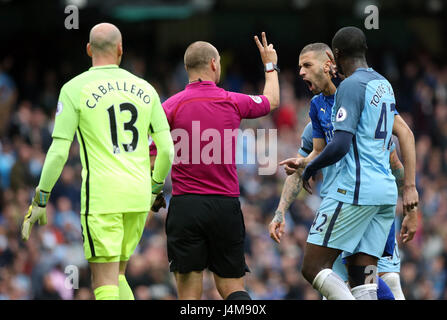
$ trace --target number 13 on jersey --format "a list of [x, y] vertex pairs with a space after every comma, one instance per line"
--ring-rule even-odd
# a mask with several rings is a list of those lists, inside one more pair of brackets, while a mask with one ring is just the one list
[[[123, 146], [125, 152], [133, 152], [137, 148], [138, 138], [139, 136], [137, 128], [134, 125], [137, 120], [138, 116], [138, 112], [136, 108], [133, 104], [125, 102], [119, 105], [120, 112], [128, 111], [131, 115], [131, 119], [127, 122], [124, 122], [123, 125], [124, 130], [130, 131], [132, 134], [132, 139], [130, 143], [122, 143], [122, 148]], [[113, 153], [116, 154], [120, 153], [120, 148], [118, 140], [117, 127], [117, 122], [115, 112], [115, 106], [113, 105], [107, 109], [109, 117], [110, 125], [111, 138], [113, 147]]]

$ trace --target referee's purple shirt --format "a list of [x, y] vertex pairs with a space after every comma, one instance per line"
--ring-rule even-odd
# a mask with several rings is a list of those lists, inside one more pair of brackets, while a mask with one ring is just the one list
[[[218, 87], [211, 81], [198, 81], [187, 85], [184, 90], [171, 97], [162, 104], [168, 120], [173, 138], [176, 152], [171, 174], [173, 190], [173, 195], [190, 194], [215, 194], [235, 197], [239, 197], [239, 187], [235, 157], [237, 137], [237, 130], [242, 119], [256, 118], [266, 115], [270, 112], [270, 103], [264, 95], [253, 96], [227, 91]], [[150, 154], [154, 154], [154, 146], [152, 145]], [[213, 144], [214, 138], [221, 139]], [[213, 152], [217, 150], [217, 155]], [[215, 148], [213, 151], [212, 144]]]

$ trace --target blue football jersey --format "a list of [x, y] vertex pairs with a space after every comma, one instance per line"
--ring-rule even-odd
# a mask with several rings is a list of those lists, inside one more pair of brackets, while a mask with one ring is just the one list
[[[334, 95], [330, 95], [326, 96], [322, 93], [319, 94], [311, 99], [309, 115], [312, 122], [312, 134], [313, 138], [324, 138], [327, 144], [333, 139], [333, 127], [331, 119], [332, 108], [334, 101]], [[336, 172], [336, 164], [329, 166], [322, 169], [323, 179], [320, 191], [320, 196], [324, 198], [328, 193], [330, 187], [335, 180]]]
[[334, 103], [334, 95], [330, 95], [326, 96], [321, 93], [312, 98], [310, 104], [310, 108], [309, 115], [312, 121], [313, 134], [313, 138], [324, 138], [328, 144], [332, 140], [333, 136], [333, 126], [331, 120], [331, 115], [332, 107]]
[[352, 75], [344, 80], [337, 89], [332, 114], [332, 121], [335, 131], [340, 130], [349, 132], [354, 135], [349, 152], [336, 164], [337, 168], [335, 182], [330, 188], [328, 197], [347, 203], [358, 205], [395, 205], [397, 200], [397, 189], [394, 177], [391, 172], [389, 160], [392, 133], [395, 111], [395, 98], [391, 84], [382, 76], [371, 68], [358, 68]]

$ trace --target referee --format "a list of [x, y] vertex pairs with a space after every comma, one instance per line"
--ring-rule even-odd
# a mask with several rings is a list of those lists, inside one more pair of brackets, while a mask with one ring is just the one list
[[[249, 271], [245, 261], [244, 250], [245, 227], [239, 199], [239, 186], [235, 160], [236, 141], [237, 133], [241, 120], [265, 116], [279, 105], [279, 89], [277, 61], [277, 54], [272, 44], [268, 45], [265, 33], [262, 33], [262, 42], [255, 36], [265, 70], [265, 85], [263, 95], [253, 96], [226, 91], [216, 86], [219, 81], [221, 68], [219, 54], [216, 48], [209, 43], [200, 41], [192, 43], [187, 49], [184, 55], [184, 63], [189, 79], [189, 83], [184, 90], [171, 97], [162, 104], [166, 114], [177, 150], [178, 162], [174, 161], [171, 174], [173, 190], [166, 221], [167, 247], [170, 271], [175, 273], [179, 299], [200, 299], [202, 295], [203, 271], [206, 267], [213, 273], [216, 286], [222, 298], [229, 300], [251, 300], [244, 287], [244, 273]], [[228, 131], [236, 133], [228, 139]], [[209, 143], [216, 147], [210, 150]], [[177, 148], [186, 144], [188, 148]], [[183, 132], [177, 138], [177, 132]]]
[[[97, 300], [133, 300], [133, 294], [124, 276], [127, 263], [141, 238], [148, 212], [156, 196], [161, 190], [172, 163], [173, 155], [173, 144], [168, 124], [157, 93], [149, 83], [118, 67], [123, 53], [121, 34], [116, 26], [106, 23], [102, 23], [93, 27], [90, 33], [90, 40], [87, 46], [87, 53], [92, 59], [92, 68], [67, 82], [61, 89], [56, 113], [52, 144], [47, 154], [36, 193], [22, 227], [22, 239], [28, 240], [33, 225], [37, 220], [41, 225], [46, 224], [46, 206], [52, 189], [64, 167], [75, 132], [80, 143], [82, 170], [81, 215], [82, 236], [84, 241], [84, 252], [92, 273], [92, 286]], [[152, 137], [159, 151], [155, 164], [151, 182], [148, 135]]]

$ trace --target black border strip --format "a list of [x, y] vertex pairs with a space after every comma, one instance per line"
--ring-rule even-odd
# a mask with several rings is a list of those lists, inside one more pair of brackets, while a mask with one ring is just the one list
[[356, 140], [356, 136], [354, 134], [353, 141], [353, 148], [355, 160], [356, 168], [356, 179], [355, 186], [353, 203], [354, 205], [358, 205], [359, 196], [360, 182], [360, 162], [357, 144]]
[[327, 230], [324, 237], [323, 246], [327, 247], [328, 242], [337, 218], [342, 207], [343, 203], [344, 202], [339, 201], [339, 202], [332, 217]]
[[308, 148], [301, 147], [300, 149], [309, 155], [312, 151], [313, 150], [306, 149]]
[[91, 251], [92, 257], [95, 257], [95, 251], [93, 242], [88, 225], [89, 202], [89, 178], [90, 180], [89, 168], [87, 152], [83, 136], [82, 135], [80, 128], [78, 126], [78, 131], [80, 136], [83, 147], [85, 163], [87, 172], [86, 180], [85, 185], [86, 194], [85, 215], [85, 222], [87, 235], [89, 244]]

